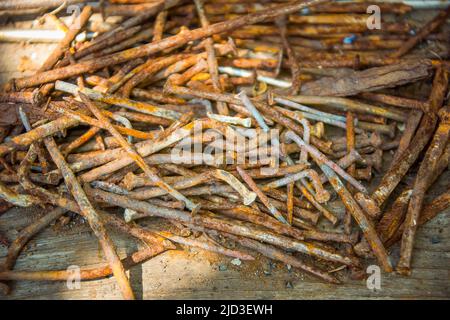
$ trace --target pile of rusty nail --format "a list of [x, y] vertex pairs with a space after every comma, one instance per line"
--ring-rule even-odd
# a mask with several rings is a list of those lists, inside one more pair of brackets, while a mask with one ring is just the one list
[[[432, 201], [423, 203], [428, 190], [449, 166], [450, 109], [448, 99], [449, 70], [448, 7], [414, 28], [407, 19], [415, 10], [406, 4], [378, 3], [382, 14], [381, 28], [369, 28], [368, 3], [319, 0], [277, 1], [193, 0], [109, 0], [94, 6], [93, 1], [40, 1], [22, 0], [0, 2], [0, 17], [34, 14], [55, 24], [64, 35], [36, 74], [14, 79], [3, 85], [0, 97], [0, 213], [14, 207], [44, 207], [53, 209], [19, 232], [15, 239], [0, 238], [9, 251], [0, 268], [0, 289], [8, 294], [10, 281], [64, 281], [71, 275], [65, 270], [14, 270], [16, 260], [28, 241], [53, 222], [66, 223], [76, 214], [84, 217], [104, 250], [105, 267], [81, 270], [82, 281], [114, 276], [125, 299], [134, 298], [126, 270], [179, 245], [196, 247], [243, 260], [254, 260], [257, 254], [288, 264], [324, 281], [337, 284], [349, 276], [358, 276], [372, 257], [385, 272], [410, 273], [416, 229], [450, 206], [449, 187]], [[111, 228], [145, 242], [147, 247], [121, 260], [109, 233]], [[103, 32], [91, 32], [93, 16], [116, 17]], [[140, 222], [159, 219], [170, 223], [172, 227], [150, 228]], [[79, 12], [63, 20], [65, 6], [79, 4]], [[389, 248], [400, 242], [400, 260], [395, 264]], [[330, 204], [335, 194], [346, 210], [340, 213]], [[373, 175], [382, 179], [368, 190]], [[205, 240], [193, 237], [192, 233], [205, 235]], [[78, 36], [89, 31], [92, 38]]]

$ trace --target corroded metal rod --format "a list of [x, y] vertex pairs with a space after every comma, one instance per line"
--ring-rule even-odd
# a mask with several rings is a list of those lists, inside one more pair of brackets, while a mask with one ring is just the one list
[[61, 172], [71, 192], [77, 201], [78, 204], [86, 216], [91, 227], [98, 238], [105, 254], [105, 257], [108, 261], [115, 277], [117, 280], [124, 298], [129, 299], [134, 299], [134, 295], [130, 285], [123, 266], [116, 252], [114, 244], [109, 237], [103, 224], [98, 214], [91, 204], [76, 177], [70, 169], [64, 159], [52, 137], [46, 137], [44, 142], [53, 160]]
[[273, 19], [280, 15], [288, 14], [310, 6], [328, 2], [330, 0], [311, 0], [307, 1], [296, 1], [292, 3], [281, 5], [271, 9], [230, 20], [214, 24], [207, 27], [197, 29], [186, 32], [155, 42], [107, 56], [100, 60], [95, 59], [77, 63], [77, 64], [37, 74], [33, 76], [14, 80], [15, 86], [20, 89], [75, 76], [86, 72], [100, 69], [112, 65], [157, 53], [175, 46], [179, 46], [195, 40], [205, 38], [220, 33], [237, 29], [243, 26]]
[[325, 164], [321, 164], [320, 167], [327, 177], [333, 187], [339, 195], [347, 209], [352, 215], [358, 224], [365, 237], [382, 267], [385, 272], [393, 272], [393, 267], [387, 252], [378, 236], [374, 226], [370, 220], [369, 220], [340, 180], [339, 178], [333, 170]]
[[402, 154], [398, 160], [389, 170], [384, 176], [382, 180], [376, 189], [372, 194], [372, 197], [379, 207], [384, 203], [409, 169], [417, 159], [420, 153], [426, 145], [433, 134], [437, 119], [435, 113], [442, 105], [447, 93], [448, 83], [448, 72], [442, 68], [438, 68], [434, 77], [433, 86], [429, 101], [430, 105], [430, 113], [428, 113], [423, 116], [416, 133], [408, 148]]
[[290, 131], [286, 133], [286, 138], [290, 139], [297, 143], [301, 148], [305, 148], [311, 155], [314, 158], [330, 167], [342, 177], [354, 186], [358, 190], [364, 193], [368, 193], [365, 187], [346, 172], [340, 167], [336, 164], [330, 160], [318, 150], [312, 146], [307, 144], [297, 135], [294, 132]]
[[254, 181], [243, 169], [238, 166], [236, 168], [238, 172], [242, 178], [256, 194], [268, 209], [273, 216], [277, 218], [280, 222], [285, 223], [287, 223], [286, 219], [283, 216], [270, 201], [264, 193], [259, 188]]
[[413, 249], [414, 239], [418, 224], [425, 194], [428, 186], [428, 180], [432, 179], [436, 169], [438, 162], [446, 147], [450, 136], [450, 107], [446, 106], [440, 110], [441, 121], [435, 133], [430, 146], [427, 151], [418, 171], [414, 185], [405, 220], [404, 228], [401, 246], [401, 253], [399, 262], [397, 266], [397, 271], [403, 274], [410, 274], [410, 267]]
[[108, 120], [102, 113], [95, 104], [91, 102], [87, 96], [80, 92], [79, 91], [79, 96], [89, 109], [103, 124], [107, 129], [119, 142], [122, 148], [124, 148], [129, 156], [136, 162], [138, 166], [142, 169], [149, 179], [156, 183], [157, 186], [165, 190], [170, 194], [176, 199], [184, 202], [189, 209], [193, 211], [197, 210], [197, 206], [191, 201], [184, 196], [166, 183], [154, 172], [150, 168], [143, 159], [138, 153], [126, 140], [112, 125]]

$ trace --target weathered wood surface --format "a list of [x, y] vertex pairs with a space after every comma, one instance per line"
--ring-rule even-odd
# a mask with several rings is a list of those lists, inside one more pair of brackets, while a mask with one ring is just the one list
[[[450, 210], [446, 210], [432, 221], [419, 229], [416, 240], [413, 261], [413, 272], [411, 277], [402, 277], [396, 274], [382, 275], [381, 289], [378, 293], [368, 290], [365, 281], [346, 280], [344, 285], [336, 286], [323, 283], [295, 270], [289, 272], [285, 265], [279, 264], [267, 276], [264, 271], [270, 270], [268, 260], [259, 256], [255, 263], [244, 262], [240, 267], [231, 265], [231, 259], [199, 250], [191, 249], [179, 250], [167, 252], [131, 270], [130, 277], [135, 292], [138, 298], [151, 299], [391, 299], [450, 299]], [[85, 224], [59, 231], [52, 227], [48, 228], [33, 239], [19, 257], [15, 270], [48, 270], [65, 269], [72, 265], [87, 267], [103, 265], [102, 253], [96, 238]], [[5, 299], [120, 299], [120, 293], [113, 278], [95, 281], [83, 282], [80, 290], [69, 290], [65, 282], [17, 282], [13, 284], [13, 292]], [[50, 44], [32, 44], [24, 46], [16, 44], [0, 44], [0, 83], [23, 74], [16, 71], [18, 67], [25, 62], [36, 69], [51, 51]], [[0, 216], [0, 231], [12, 241], [20, 230], [36, 219], [43, 213], [42, 209], [31, 208], [29, 209], [13, 209]], [[144, 245], [132, 239], [113, 234], [113, 238], [119, 249], [121, 258]], [[450, 178], [448, 170], [431, 192], [435, 195], [444, 190]], [[0, 264], [5, 257], [7, 250], [0, 244]], [[219, 265], [227, 265], [227, 271], [219, 271]], [[394, 247], [393, 256], [397, 257], [398, 247]], [[292, 282], [293, 288], [286, 288], [287, 282]], [[31, 70], [24, 74], [32, 74]]]
[[[450, 271], [450, 236], [449, 232], [450, 210], [420, 229], [415, 246], [412, 276], [407, 278], [396, 275], [382, 275], [381, 289], [378, 293], [367, 289], [365, 281], [355, 281], [347, 280], [344, 285], [336, 286], [322, 283], [295, 270], [289, 272], [285, 265], [276, 264], [270, 275], [265, 274], [270, 270], [269, 261], [259, 256], [256, 262], [245, 262], [240, 266], [231, 265], [231, 259], [197, 249], [174, 250], [163, 254], [131, 270], [130, 276], [133, 287], [138, 297], [146, 299], [247, 299], [338, 299], [391, 298], [408, 299], [427, 298], [450, 299], [449, 275]], [[91, 267], [103, 264], [102, 254], [97, 240], [85, 223], [61, 231], [50, 228], [41, 233], [29, 243], [19, 259], [15, 270], [47, 270], [64, 269], [73, 265]], [[8, 299], [117, 299], [121, 297], [113, 278], [94, 281], [82, 282], [80, 289], [69, 290], [65, 282], [16, 282]], [[31, 209], [13, 209], [0, 217], [0, 231], [12, 239], [17, 232], [39, 216], [43, 210]], [[113, 234], [113, 238], [118, 247], [121, 256], [134, 251], [142, 245], [132, 239]], [[0, 262], [6, 256], [6, 247], [0, 246]], [[227, 265], [227, 271], [219, 271], [219, 265]], [[292, 282], [293, 288], [286, 288], [287, 282]], [[394, 248], [395, 255], [398, 248]]]

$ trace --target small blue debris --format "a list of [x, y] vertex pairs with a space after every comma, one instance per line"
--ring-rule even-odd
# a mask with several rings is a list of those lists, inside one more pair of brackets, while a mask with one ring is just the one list
[[344, 38], [343, 41], [344, 44], [353, 44], [357, 37], [356, 35], [351, 35], [349, 36]]

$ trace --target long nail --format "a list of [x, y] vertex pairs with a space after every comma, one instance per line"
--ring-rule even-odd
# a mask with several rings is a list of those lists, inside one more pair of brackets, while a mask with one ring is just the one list
[[286, 133], [286, 138], [290, 139], [296, 142], [301, 148], [305, 148], [311, 155], [315, 159], [328, 165], [342, 177], [350, 183], [357, 189], [364, 193], [367, 193], [367, 189], [363, 186], [340, 167], [335, 163], [331, 161], [318, 150], [310, 145], [306, 145], [304, 141], [297, 135], [291, 131]]
[[339, 195], [348, 211], [350, 212], [358, 224], [365, 237], [369, 243], [375, 255], [385, 271], [388, 272], [392, 272], [393, 268], [388, 255], [383, 245], [376, 232], [375, 228], [370, 220], [367, 218], [362, 210], [345, 187], [339, 178], [333, 170], [325, 164], [321, 164], [320, 166], [322, 170], [328, 178], [333, 187]]
[[271, 214], [277, 218], [280, 222], [284, 223], [288, 223], [283, 216], [273, 205], [267, 197], [258, 187], [251, 177], [242, 169], [238, 166], [236, 168], [238, 172], [242, 178], [257, 195], [259, 198], [269, 210]]

